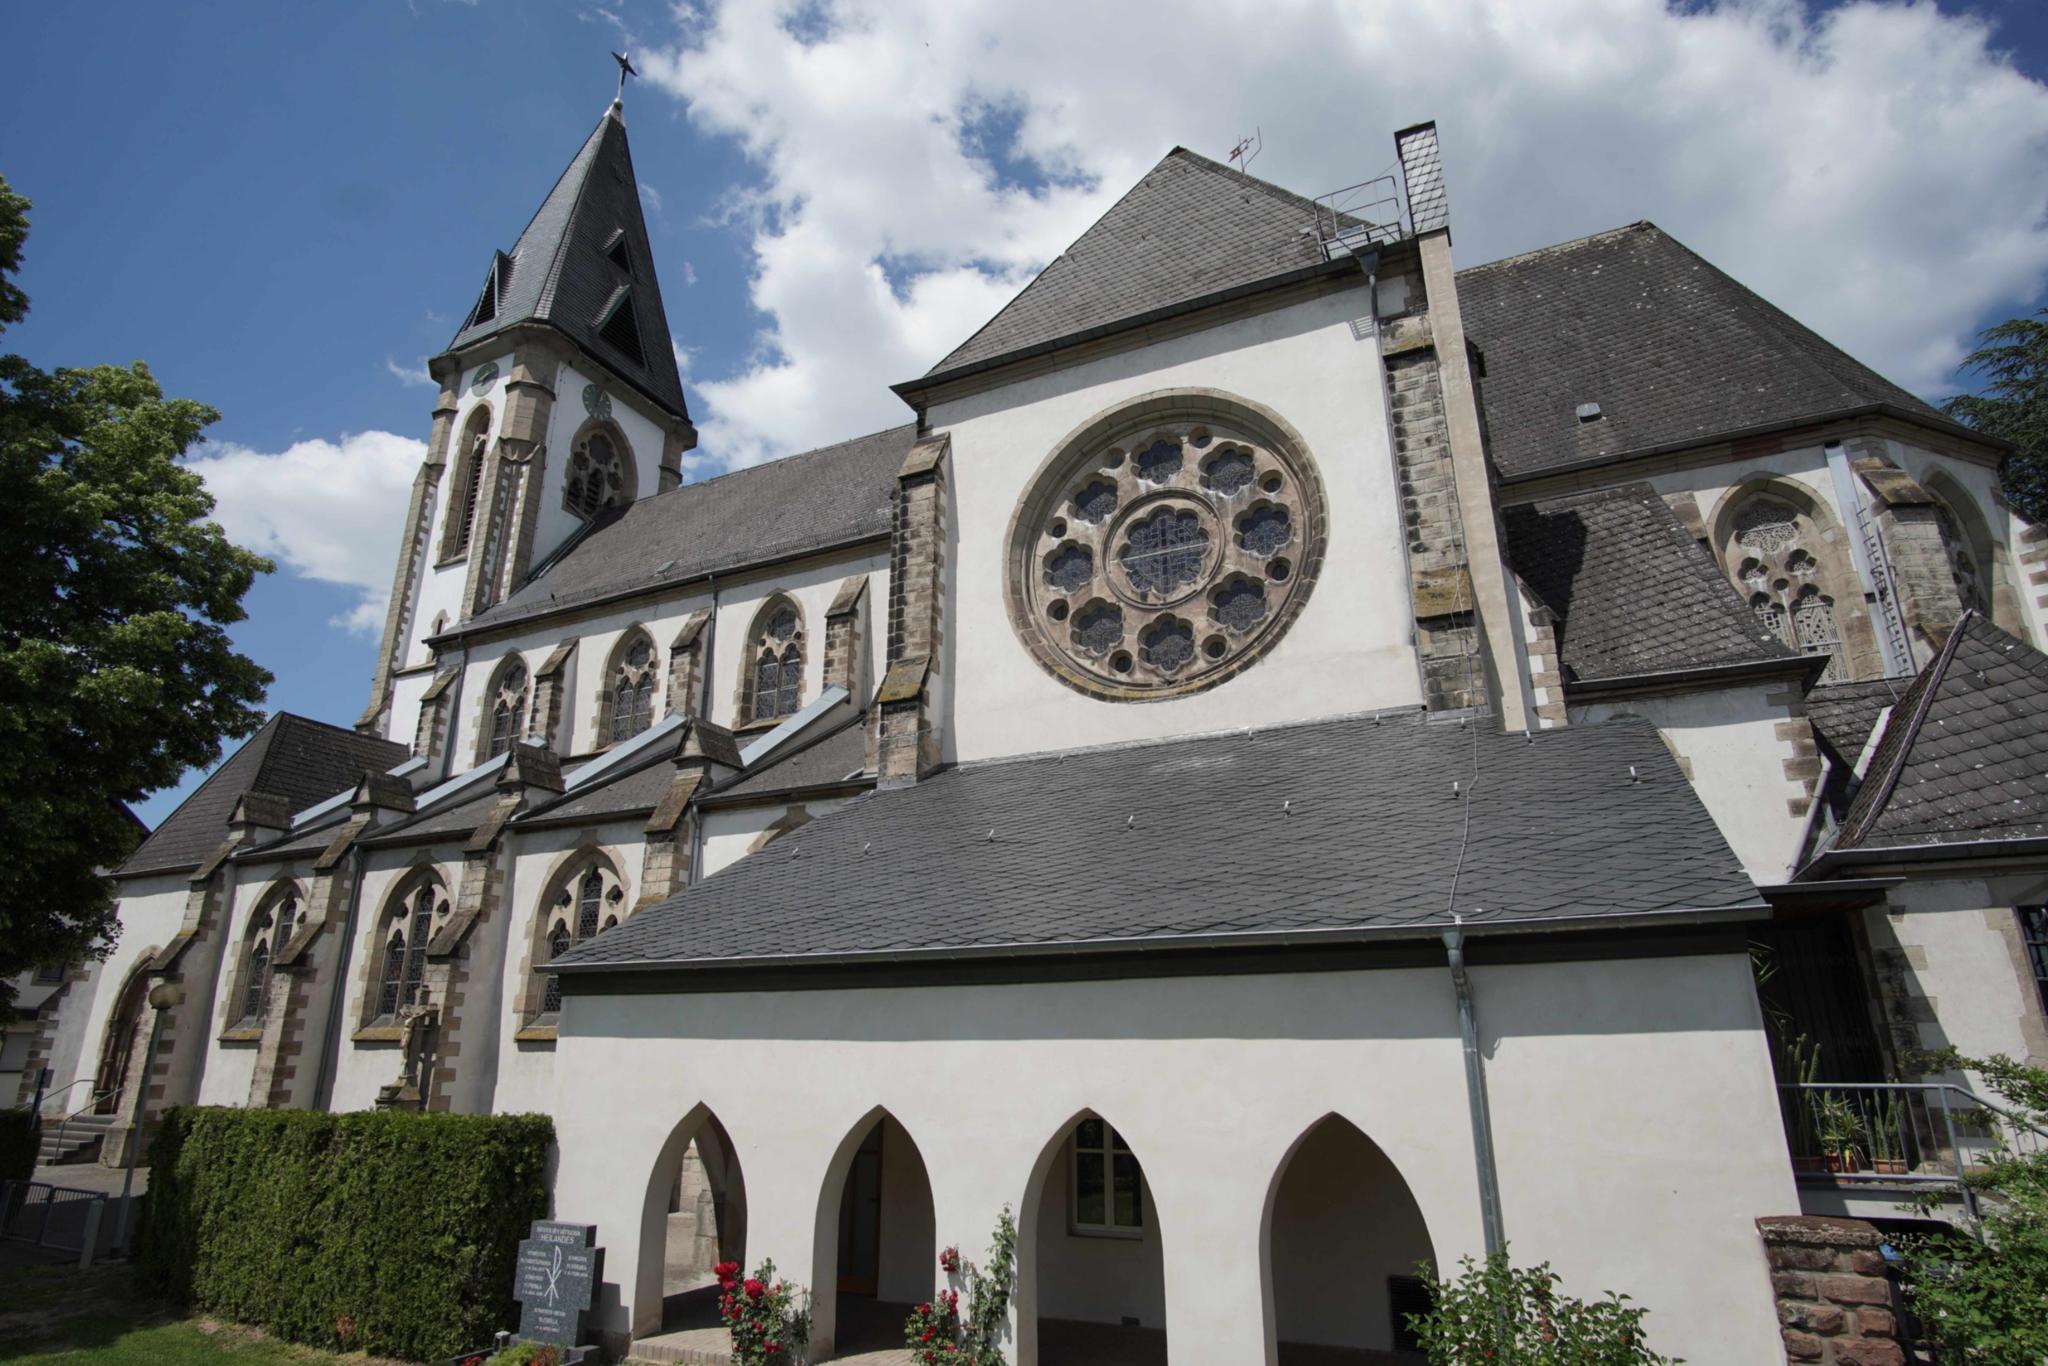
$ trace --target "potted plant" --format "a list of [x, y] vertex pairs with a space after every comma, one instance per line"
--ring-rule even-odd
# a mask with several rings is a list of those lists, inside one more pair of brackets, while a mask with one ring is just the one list
[[1905, 1175], [1909, 1169], [1903, 1138], [1904, 1122], [1904, 1102], [1897, 1091], [1884, 1091], [1881, 1096], [1869, 1135], [1872, 1166], [1876, 1173], [1886, 1175]]
[[1826, 1166], [1816, 1121], [1817, 1105], [1822, 1093], [1811, 1089], [1817, 1077], [1820, 1048], [1801, 1033], [1782, 1049], [1780, 1075], [1793, 1077], [1800, 1088], [1790, 1092], [1788, 1101], [1793, 1170], [1797, 1173], [1817, 1173], [1825, 1170]]
[[1833, 1090], [1810, 1093], [1815, 1096], [1813, 1122], [1818, 1134], [1827, 1171], [1834, 1173], [1854, 1173], [1860, 1170], [1862, 1158], [1855, 1142], [1864, 1136], [1864, 1126], [1861, 1117], [1849, 1097]]

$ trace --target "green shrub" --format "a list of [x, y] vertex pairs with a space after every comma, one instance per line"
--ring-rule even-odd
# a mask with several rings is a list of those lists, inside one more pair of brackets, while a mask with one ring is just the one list
[[1417, 1336], [1431, 1366], [1451, 1366], [1482, 1361], [1502, 1366], [1679, 1366], [1678, 1362], [1652, 1352], [1644, 1343], [1644, 1309], [1627, 1305], [1625, 1296], [1614, 1295], [1589, 1303], [1559, 1293], [1560, 1278], [1545, 1264], [1532, 1268], [1513, 1268], [1505, 1250], [1490, 1255], [1483, 1266], [1464, 1257], [1457, 1278], [1441, 1281], [1427, 1265], [1420, 1267], [1431, 1290], [1431, 1312], [1408, 1316], [1408, 1326]]
[[547, 1164], [553, 1126], [546, 1116], [472, 1116], [378, 1112], [343, 1114], [183, 1107], [167, 1113], [151, 1149], [151, 1187], [141, 1236], [140, 1263], [147, 1284], [182, 1303], [261, 1327], [289, 1341], [419, 1360], [446, 1357], [477, 1347], [517, 1318], [511, 1294], [517, 1244], [548, 1210]]
[[33, 1110], [25, 1108], [0, 1110], [0, 1180], [26, 1180], [32, 1178], [36, 1163], [39, 1138]]

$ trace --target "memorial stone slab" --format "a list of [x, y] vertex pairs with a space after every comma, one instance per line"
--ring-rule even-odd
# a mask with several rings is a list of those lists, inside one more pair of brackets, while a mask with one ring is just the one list
[[580, 1344], [584, 1316], [591, 1306], [603, 1274], [603, 1250], [595, 1246], [596, 1226], [537, 1220], [531, 1226], [529, 1238], [519, 1244], [514, 1293], [522, 1308], [518, 1338], [525, 1340], [555, 1344], [566, 1348]]

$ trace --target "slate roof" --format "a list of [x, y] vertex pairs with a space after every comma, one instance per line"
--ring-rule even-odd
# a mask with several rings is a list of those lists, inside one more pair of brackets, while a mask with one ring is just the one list
[[1350, 719], [957, 767], [910, 786], [866, 794], [558, 960], [569, 970], [750, 959], [892, 954], [1362, 927], [1419, 931], [1445, 923], [1465, 823], [1453, 779], [1466, 781], [1472, 826], [1455, 899], [1468, 922], [1548, 921], [1757, 906], [1756, 892], [1650, 724], [1635, 720], [1524, 735], [1427, 722], [1418, 714]]
[[1846, 850], [1987, 840], [2048, 837], [2048, 712], [2048, 657], [1967, 611], [1936, 658], [1927, 665], [1894, 708], [1833, 848]]
[[1901, 680], [1876, 680], [1813, 687], [1806, 696], [1807, 717], [1821, 740], [1844, 763], [1853, 766], [1863, 753], [1871, 732], [1883, 710], [1896, 704], [1911, 684]]
[[[509, 278], [502, 281], [492, 316], [478, 320], [471, 310], [447, 349], [454, 351], [525, 321], [550, 324], [628, 379], [666, 410], [687, 420], [687, 411], [643, 216], [624, 123], [616, 110], [608, 110], [525, 228], [509, 256]], [[636, 358], [599, 335], [599, 327], [621, 288], [629, 288], [640, 340], [640, 356]], [[622, 268], [605, 254], [621, 231], [628, 265]]]
[[544, 615], [567, 607], [758, 564], [890, 535], [895, 478], [915, 438], [915, 425], [905, 425], [679, 487], [606, 514], [567, 551], [502, 602], [449, 630], [451, 637]]
[[537, 807], [518, 818], [518, 822], [598, 820], [651, 811], [668, 789], [676, 773], [672, 759], [677, 746], [671, 745], [662, 749], [648, 762], [612, 778], [595, 780], [595, 785], [575, 791], [547, 806]]
[[360, 843], [368, 846], [417, 844], [466, 837], [476, 829], [495, 806], [500, 794], [493, 782], [483, 782], [468, 796], [423, 815], [417, 815], [400, 823], [395, 822], [361, 839]]
[[758, 766], [715, 794], [716, 798], [761, 796], [839, 783], [864, 772], [866, 763], [867, 715], [858, 713], [832, 733], [763, 766]]
[[284, 797], [295, 812], [355, 785], [366, 771], [386, 772], [410, 757], [406, 746], [284, 712], [277, 712], [188, 796], [114, 873], [118, 877], [196, 869], [229, 835], [227, 823], [240, 796], [252, 791]]
[[1310, 200], [1176, 146], [1077, 240], [1041, 272], [990, 321], [932, 368], [927, 378], [982, 364], [1084, 331], [1326, 262], [1313, 230], [1315, 208]]
[[1797, 657], [1776, 635], [1761, 624], [1679, 518], [1648, 484], [1636, 484], [1506, 508], [1503, 517], [1512, 567], [1553, 613], [1566, 682], [1588, 682]]
[[[1577, 464], [1769, 426], [1788, 425], [1842, 410], [1879, 404], [1960, 431], [1928, 405], [1855, 360], [1646, 221], [1458, 272], [1457, 284], [1466, 335], [1484, 356], [1481, 395], [1491, 454], [1504, 479], [1526, 477]], [[1604, 415], [1581, 423], [1574, 410], [1585, 402], [1598, 402]]]

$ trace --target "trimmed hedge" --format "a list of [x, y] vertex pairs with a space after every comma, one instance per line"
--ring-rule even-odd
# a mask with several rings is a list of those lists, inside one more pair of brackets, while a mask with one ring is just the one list
[[26, 1180], [32, 1178], [37, 1160], [39, 1138], [34, 1110], [26, 1108], [0, 1110], [0, 1180]]
[[554, 1133], [548, 1116], [482, 1116], [373, 1112], [343, 1114], [181, 1107], [167, 1113], [151, 1148], [151, 1184], [139, 1246], [143, 1278], [151, 1287], [179, 1302], [258, 1326], [288, 1341], [418, 1360], [447, 1357], [488, 1343], [494, 1330], [514, 1325], [517, 1310], [511, 1295], [517, 1244], [548, 1211], [547, 1166]]

